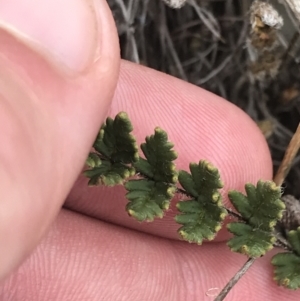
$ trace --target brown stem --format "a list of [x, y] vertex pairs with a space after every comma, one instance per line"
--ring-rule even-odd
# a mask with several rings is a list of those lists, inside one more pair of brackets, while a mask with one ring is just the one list
[[277, 186], [281, 186], [284, 180], [291, 168], [293, 161], [293, 160], [297, 154], [300, 147], [300, 122], [299, 124], [296, 131], [293, 136], [288, 146], [283, 159], [274, 179], [274, 183], [275, 182]]
[[241, 278], [247, 271], [252, 265], [255, 262], [256, 258], [249, 258], [243, 266], [231, 279], [223, 289], [220, 293], [215, 299], [214, 301], [223, 301], [227, 295], [233, 287]]

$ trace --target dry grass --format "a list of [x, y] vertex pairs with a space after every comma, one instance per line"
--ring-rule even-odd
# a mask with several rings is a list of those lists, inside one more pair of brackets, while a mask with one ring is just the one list
[[[145, 65], [172, 75], [214, 92], [240, 107], [252, 117], [255, 121], [268, 120], [266, 132], [273, 159], [274, 172], [276, 172], [288, 144], [300, 120], [300, 82], [299, 49], [297, 41], [297, 32], [294, 38], [296, 43], [292, 43], [292, 36], [298, 25], [289, 11], [285, 12], [285, 8], [281, 6], [286, 27], [278, 34], [279, 48], [278, 56], [282, 57], [283, 61], [278, 76], [260, 81], [255, 81], [249, 69], [249, 48], [246, 43], [249, 36], [249, 10], [252, 0], [213, 0], [207, 1], [189, 0], [188, 4], [179, 10], [173, 10], [169, 8], [160, 0], [107, 0], [114, 14], [119, 33], [122, 52], [122, 57], [128, 60]], [[300, 199], [300, 154], [298, 154], [286, 181], [285, 192]]]

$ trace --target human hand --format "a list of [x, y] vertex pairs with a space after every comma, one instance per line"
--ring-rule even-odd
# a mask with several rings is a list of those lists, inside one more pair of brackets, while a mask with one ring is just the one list
[[[197, 246], [179, 241], [176, 232], [178, 225], [172, 220], [175, 213], [174, 204], [163, 220], [141, 224], [128, 217], [124, 209], [126, 201], [123, 187], [112, 188], [102, 187], [88, 188], [84, 177], [77, 180], [65, 204], [66, 209], [61, 211], [44, 239], [26, 261], [8, 277], [8, 273], [16, 267], [38, 243], [56, 216], [81, 168], [109, 105], [118, 75], [118, 56], [117, 39], [112, 20], [105, 2], [98, 0], [102, 32], [101, 37], [102, 52], [98, 60], [78, 76], [66, 77], [57, 63], [54, 69], [46, 60], [16, 41], [4, 32], [0, 32], [1, 48], [1, 81], [10, 85], [1, 85], [1, 100], [2, 144], [0, 148], [1, 176], [1, 277], [6, 277], [0, 289], [0, 300], [60, 301], [159, 300], [213, 300], [208, 294], [218, 293], [244, 262], [247, 258], [230, 252], [223, 241], [227, 235], [225, 231], [218, 236], [218, 242]], [[264, 139], [250, 118], [231, 104], [208, 92], [161, 73], [129, 63], [122, 62], [118, 85], [108, 115], [113, 116], [121, 110], [127, 111], [135, 128], [134, 132], [140, 142], [158, 125], [167, 131], [179, 155], [177, 168], [187, 169], [189, 162], [207, 159], [217, 166], [226, 185], [224, 195], [228, 188], [242, 190], [245, 183], [271, 178], [271, 159]], [[300, 294], [279, 288], [273, 281], [269, 255], [259, 259], [228, 296], [228, 300], [258, 301], [263, 300], [297, 300]], [[57, 4], [65, 14], [63, 21], [69, 17], [67, 7], [86, 2], [78, 0], [53, 1], [41, 1], [49, 6]], [[93, 20], [86, 16], [82, 19], [91, 21], [82, 36], [86, 39], [91, 38], [88, 28], [93, 28]], [[6, 7], [19, 1], [9, 0]], [[37, 1], [26, 0], [26, 5]], [[20, 95], [14, 91], [24, 89]], [[83, 8], [77, 14], [84, 14]], [[71, 14], [75, 19], [76, 11]]]

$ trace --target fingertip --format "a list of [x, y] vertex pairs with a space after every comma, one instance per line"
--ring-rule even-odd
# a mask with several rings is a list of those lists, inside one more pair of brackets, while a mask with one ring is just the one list
[[[117, 31], [109, 7], [105, 0], [97, 1], [97, 14], [91, 12], [90, 1], [76, 0], [76, 4], [72, 1], [66, 1], [62, 4], [58, 1], [44, 1], [32, 7], [32, 1], [21, 1], [19, 6], [16, 1], [4, 1], [0, 9], [0, 26], [3, 26], [3, 15], [10, 17], [8, 27], [21, 25], [33, 36], [44, 40], [62, 36], [57, 32], [60, 26], [52, 26], [54, 13], [63, 5], [65, 9], [59, 12], [59, 21], [68, 23], [68, 30], [75, 30], [70, 37], [64, 33], [62, 43], [58, 45], [61, 57], [48, 59], [49, 51], [53, 45], [47, 42], [48, 51], [33, 42], [34, 46], [21, 34], [15, 34], [16, 30], [11, 31], [1, 28], [0, 33], [0, 117], [2, 143], [0, 149], [1, 181], [3, 185], [1, 191], [0, 221], [1, 227], [0, 278], [4, 277], [22, 261], [40, 240], [60, 209], [68, 193], [81, 170], [92, 143], [111, 102], [118, 76], [120, 58]], [[80, 56], [85, 50], [82, 45], [65, 62], [61, 62], [68, 51], [80, 42], [71, 43], [71, 39], [77, 37], [76, 31], [80, 26], [81, 22], [89, 17], [96, 19], [85, 23], [85, 29], [80, 34], [80, 38], [91, 38], [83, 34], [91, 32], [92, 39], [96, 35], [94, 25], [99, 22], [97, 45], [92, 41], [87, 42], [88, 47], [96, 46], [95, 52], [90, 50], [82, 60]], [[30, 14], [25, 18], [22, 13], [24, 10], [37, 17], [34, 24]], [[68, 14], [72, 14], [75, 5], [77, 10], [68, 21]], [[49, 36], [39, 35], [49, 29]], [[47, 15], [47, 4], [52, 12]], [[71, 19], [75, 23], [75, 27], [70, 26]], [[51, 40], [55, 45], [60, 40]], [[48, 17], [42, 18], [43, 12]]]
[[226, 188], [243, 189], [244, 183], [249, 182], [255, 183], [260, 179], [270, 179], [272, 175], [272, 162], [269, 149], [266, 140], [253, 120], [238, 107], [216, 95], [193, 85], [154, 70], [123, 61], [118, 88], [109, 115], [114, 115], [121, 110], [126, 110], [132, 120], [135, 132], [140, 143], [148, 135], [152, 133], [155, 126], [159, 126], [166, 130], [170, 140], [175, 143], [175, 149], [179, 154], [177, 162], [178, 168], [187, 169], [190, 162], [197, 162], [202, 159], [207, 159], [219, 169]]
[[[151, 69], [122, 61], [120, 77], [114, 99], [108, 115], [113, 117], [121, 111], [126, 111], [131, 119], [138, 143], [144, 142], [146, 136], [152, 135], [156, 126], [163, 128], [168, 134], [169, 139], [175, 144], [174, 148], [178, 153], [177, 168], [187, 170], [190, 162], [197, 162], [204, 159], [209, 161], [219, 169], [221, 175], [221, 179], [225, 184], [222, 194], [225, 204], [229, 205], [227, 194], [229, 189], [244, 191], [244, 185], [248, 182], [255, 183], [260, 179], [270, 179], [272, 175], [271, 159], [267, 144], [255, 123], [241, 110], [227, 101], [205, 90]], [[103, 220], [156, 235], [171, 238], [178, 239], [177, 231], [180, 226], [174, 221], [174, 217], [178, 212], [175, 205], [182, 196], [175, 197], [170, 208], [162, 220], [158, 219], [151, 223], [138, 223], [133, 219], [129, 217], [125, 210], [126, 201], [124, 187], [109, 189], [105, 187], [87, 188], [86, 179], [80, 178], [69, 196], [67, 203], [68, 208], [78, 211]], [[229, 235], [223, 235], [227, 229], [223, 228], [217, 239], [222, 240]], [[103, 199], [102, 203], [99, 199]]]

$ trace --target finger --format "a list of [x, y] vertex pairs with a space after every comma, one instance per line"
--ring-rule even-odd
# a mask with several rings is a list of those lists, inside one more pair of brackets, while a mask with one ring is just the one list
[[37, 243], [56, 215], [81, 168], [91, 145], [110, 103], [116, 83], [119, 65], [118, 42], [113, 20], [105, 0], [96, 1], [74, 0], [60, 1], [8, 0], [0, 3], [0, 123], [1, 131], [0, 164], [1, 199], [0, 238], [0, 278], [4, 277]]
[[[9, 300], [20, 301], [24, 300], [24, 296], [30, 296], [30, 301], [58, 301], [63, 300], [82, 301], [139, 300], [148, 301], [157, 300], [188, 301], [201, 300], [213, 300], [227, 282], [240, 268], [246, 262], [246, 257], [230, 252], [224, 243], [216, 243], [197, 246], [186, 243], [162, 239], [118, 227], [70, 212], [62, 212], [52, 228], [49, 234], [35, 252], [19, 270], [2, 285], [0, 292], [0, 300]], [[270, 254], [256, 261], [229, 294], [227, 299], [231, 301], [273, 301], [282, 300], [297, 301], [300, 296], [299, 292], [286, 290], [278, 287], [272, 279], [272, 268], [270, 264]]]
[[[131, 119], [134, 127], [134, 131], [139, 143], [143, 142], [146, 136], [152, 134], [155, 127], [159, 126], [166, 130], [171, 141], [175, 143], [175, 149], [179, 155], [177, 162], [178, 169], [188, 170], [188, 162], [197, 162], [201, 159], [206, 159], [213, 163], [219, 170], [225, 186], [223, 192], [225, 204], [228, 205], [227, 193], [229, 188], [243, 191], [246, 182], [256, 183], [260, 179], [270, 179], [272, 175], [271, 160], [266, 142], [255, 124], [247, 115], [234, 105], [211, 93], [190, 84], [150, 69], [129, 63], [123, 62], [119, 82], [109, 115], [114, 116], [120, 111], [125, 110]], [[173, 218], [177, 211], [175, 207], [176, 199], [164, 218], [151, 223], [138, 223], [127, 215], [125, 211], [126, 200], [124, 188], [119, 186], [112, 188], [101, 187], [93, 188], [87, 187], [87, 181], [81, 177], [76, 183], [66, 203], [66, 207], [97, 218], [134, 229], [170, 238], [178, 238], [176, 231], [178, 227]], [[224, 231], [219, 235], [219, 239], [225, 239]]]

